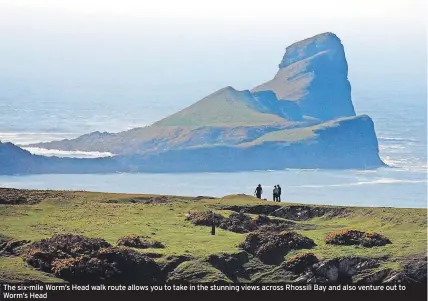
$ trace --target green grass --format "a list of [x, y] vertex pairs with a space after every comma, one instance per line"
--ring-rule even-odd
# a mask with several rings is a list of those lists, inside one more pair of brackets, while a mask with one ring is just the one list
[[[219, 199], [210, 199], [197, 201], [184, 197], [174, 197], [174, 202], [163, 204], [128, 203], [129, 198], [146, 197], [150, 196], [100, 193], [75, 192], [72, 197], [65, 199], [56, 198], [44, 200], [36, 205], [0, 205], [0, 235], [16, 239], [36, 241], [60, 233], [70, 233], [105, 239], [114, 245], [120, 237], [130, 234], [149, 236], [165, 245], [165, 249], [146, 249], [141, 252], [153, 252], [167, 255], [188, 255], [198, 258], [205, 258], [211, 254], [223, 252], [230, 253], [238, 251], [237, 244], [245, 240], [245, 235], [217, 229], [215, 236], [210, 236], [210, 227], [196, 226], [185, 220], [186, 214], [191, 210], [207, 210], [212, 209], [227, 216], [231, 211], [221, 210], [222, 205], [249, 205], [273, 203], [259, 200], [249, 196], [234, 195]], [[387, 255], [391, 258], [391, 267], [396, 270], [399, 266], [392, 260], [427, 254], [427, 246], [426, 209], [363, 208], [348, 208], [349, 215], [332, 219], [318, 218], [302, 222], [317, 226], [316, 230], [303, 230], [297, 231], [314, 240], [318, 246], [311, 250], [317, 257], [326, 259], [342, 256], [355, 255], [377, 257]], [[376, 232], [387, 236], [393, 243], [382, 247], [366, 248], [355, 246], [336, 246], [324, 244], [325, 234], [344, 228]], [[53, 278], [25, 265], [19, 257], [0, 257], [0, 279], [22, 279], [26, 278], [45, 280]], [[108, 200], [118, 200], [118, 203], [107, 203]], [[287, 255], [292, 256], [302, 251], [292, 252]]]
[[23, 282], [29, 279], [36, 279], [45, 282], [49, 283], [58, 282], [65, 282], [61, 279], [53, 276], [49, 274], [38, 271], [24, 263], [21, 258], [17, 257], [0, 257], [0, 283], [4, 283]]
[[355, 117], [345, 117], [307, 127], [288, 129], [274, 131], [267, 133], [252, 141], [240, 144], [239, 146], [244, 147], [259, 145], [268, 142], [278, 142], [291, 143], [302, 142], [315, 141], [315, 138], [318, 136], [317, 131], [330, 129], [340, 127], [341, 122], [350, 120], [364, 118], [361, 116], [357, 116]]
[[155, 123], [154, 126], [230, 126], [267, 125], [275, 123], [286, 123], [287, 121], [275, 114], [263, 113], [251, 108], [250, 103], [255, 101], [249, 92], [235, 90], [231, 87], [226, 87], [215, 92], [209, 95], [192, 105], [166, 118]]

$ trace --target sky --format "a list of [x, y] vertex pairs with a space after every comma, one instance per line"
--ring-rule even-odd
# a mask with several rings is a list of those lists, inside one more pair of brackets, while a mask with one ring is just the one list
[[102, 14], [109, 13], [126, 15], [168, 17], [181, 17], [218, 18], [222, 16], [237, 18], [284, 17], [284, 13], [289, 17], [288, 11], [293, 11], [293, 16], [302, 15], [309, 17], [317, 17], [321, 15], [328, 18], [343, 17], [365, 17], [388, 18], [407, 17], [414, 18], [416, 14], [422, 16], [421, 8], [424, 1], [414, 0], [361, 0], [357, 1], [353, 0], [344, 1], [338, 0], [310, 1], [306, 0], [298, 1], [288, 1], [266, 0], [261, 1], [247, 0], [210, 0], [206, 1], [188, 0], [175, 1], [171, 0], [144, 1], [138, 0], [38, 0], [1, 0], [1, 4], [24, 8], [38, 8], [46, 10], [92, 14]]
[[359, 85], [407, 85], [409, 91], [415, 88], [426, 87], [426, 56], [425, 1], [413, 0], [359, 0], [289, 1], [267, 0], [260, 1], [222, 0], [201, 1], [187, 0], [176, 1], [170, 0], [142, 1], [118, 0], [0, 0], [0, 78], [3, 82], [36, 85], [43, 83], [45, 89], [60, 89], [64, 87], [81, 87], [94, 90], [106, 86], [132, 91], [142, 89], [189, 89], [189, 96], [192, 101], [224, 86], [231, 85], [238, 89], [248, 89], [273, 77], [287, 45], [319, 33], [330, 31], [337, 34], [345, 46], [351, 81]]

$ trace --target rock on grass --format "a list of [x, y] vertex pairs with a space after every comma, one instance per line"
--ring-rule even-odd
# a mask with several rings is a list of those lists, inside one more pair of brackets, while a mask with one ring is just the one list
[[239, 245], [244, 250], [256, 256], [265, 263], [274, 264], [282, 261], [284, 256], [291, 250], [305, 249], [309, 249], [317, 245], [309, 238], [292, 231], [288, 232], [284, 231], [279, 233], [259, 232], [253, 232], [248, 234], [244, 242]]
[[128, 247], [145, 249], [146, 248], [165, 248], [165, 247], [161, 242], [153, 240], [132, 234], [120, 238], [117, 243], [117, 246], [124, 246]]
[[344, 230], [336, 232], [328, 233], [325, 238], [325, 242], [328, 244], [337, 245], [360, 245], [364, 247], [384, 246], [384, 245], [392, 243], [388, 238], [384, 236], [374, 232], [365, 232], [354, 230]]

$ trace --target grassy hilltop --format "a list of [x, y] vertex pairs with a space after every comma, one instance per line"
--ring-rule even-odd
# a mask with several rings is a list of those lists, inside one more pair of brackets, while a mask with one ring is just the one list
[[[372, 262], [367, 268], [351, 276], [354, 281], [382, 281], [388, 278], [401, 279], [415, 264], [422, 263], [417, 269], [417, 275], [426, 273], [427, 229], [426, 209], [372, 208], [313, 206], [263, 201], [244, 195], [233, 195], [222, 198], [139, 195], [59, 191], [35, 191], [0, 189], [0, 282], [35, 280], [50, 282], [64, 280], [37, 269], [25, 262], [22, 258], [26, 248], [31, 247], [31, 243], [60, 234], [74, 234], [92, 238], [100, 238], [114, 246], [120, 238], [133, 234], [160, 242], [165, 248], [133, 248], [136, 252], [146, 254], [164, 269], [166, 280], [244, 282], [297, 280], [286, 268], [298, 255], [310, 252], [321, 262], [332, 264], [338, 259], [345, 258], [364, 263]], [[300, 248], [291, 249], [281, 255], [281, 261], [273, 264], [265, 262], [249, 251], [245, 252], [238, 245], [244, 242], [257, 229], [244, 233], [233, 232], [245, 223], [229, 221], [230, 229], [218, 225], [215, 236], [209, 235], [211, 227], [194, 224], [187, 216], [189, 212], [202, 213], [211, 210], [220, 215], [219, 219], [236, 215], [238, 211], [246, 212], [254, 220], [263, 221], [259, 213], [267, 213], [269, 219], [280, 225], [287, 225], [291, 231], [313, 240], [315, 246], [310, 249]], [[367, 247], [360, 245], [343, 245], [327, 244], [325, 238], [328, 233], [339, 233], [345, 229], [380, 233], [392, 242], [381, 246]], [[218, 264], [220, 258], [241, 258], [244, 254], [247, 259], [237, 263], [234, 273], [228, 273], [231, 267]], [[6, 241], [22, 241], [23, 246], [6, 251]], [[274, 216], [274, 212], [286, 212], [285, 218]], [[270, 232], [263, 232], [267, 235], [275, 235]], [[195, 223], [204, 224], [201, 219]], [[425, 260], [425, 272], [422, 267]]]

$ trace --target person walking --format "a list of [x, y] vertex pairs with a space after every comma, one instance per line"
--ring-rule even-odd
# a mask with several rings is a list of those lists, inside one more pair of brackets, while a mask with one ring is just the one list
[[277, 186], [278, 192], [277, 197], [277, 201], [280, 202], [281, 202], [281, 190], [282, 190], [279, 184]]
[[261, 198], [263, 191], [261, 184], [260, 184], [256, 187], [255, 191], [256, 197], [260, 199], [261, 199]]
[[276, 202], [278, 198], [278, 189], [276, 185], [275, 184], [273, 191], [273, 201]]

